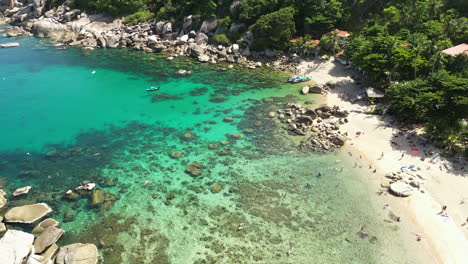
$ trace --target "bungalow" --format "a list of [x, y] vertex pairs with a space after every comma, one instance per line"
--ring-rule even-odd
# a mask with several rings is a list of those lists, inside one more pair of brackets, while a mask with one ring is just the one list
[[290, 42], [290, 47], [289, 52], [292, 53], [304, 53], [304, 55], [309, 55], [313, 54], [315, 56], [317, 55], [320, 49], [319, 43], [320, 45], [320, 40], [309, 40], [312, 49], [305, 51], [298, 50], [298, 47], [293, 44], [302, 39], [301, 37], [297, 37], [297, 38], [292, 39], [288, 42]]
[[335, 31], [338, 37], [338, 41], [341, 43], [345, 42], [346, 40], [350, 35], [350, 33], [346, 31], [338, 30], [340, 29], [336, 29], [333, 31], [329, 32], [322, 35], [322, 37], [328, 37], [332, 36]]
[[463, 43], [463, 44], [458, 45], [444, 50], [443, 49], [442, 53], [453, 56], [458, 56], [456, 55], [463, 54], [468, 55], [468, 44]]

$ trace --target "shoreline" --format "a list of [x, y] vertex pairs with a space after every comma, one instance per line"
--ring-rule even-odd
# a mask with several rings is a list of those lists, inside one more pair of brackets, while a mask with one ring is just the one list
[[[440, 160], [436, 165], [421, 161], [422, 153], [411, 153], [409, 140], [402, 135], [395, 139], [394, 134], [402, 131], [396, 127], [387, 127], [391, 119], [354, 112], [367, 110], [367, 104], [351, 103], [342, 97], [348, 93], [355, 95], [361, 90], [350, 77], [350, 73], [345, 71], [345, 67], [337, 63], [316, 60], [303, 63], [304, 68], [299, 65], [298, 69], [302, 74], [314, 76], [314, 81], [318, 84], [324, 84], [330, 81], [337, 83], [337, 88], [328, 92], [322, 101], [330, 105], [338, 105], [341, 109], [350, 111], [349, 122], [339, 129], [347, 133], [351, 139], [342, 150], [352, 152], [355, 156], [362, 155], [363, 166], [371, 165], [373, 169], [377, 169], [376, 178], [369, 181], [370, 186], [377, 189], [382, 189], [382, 184], [386, 184], [389, 180], [384, 177], [389, 171], [394, 171], [402, 166], [410, 164], [420, 167], [424, 177], [422, 189], [424, 193], [418, 191], [408, 198], [402, 198], [386, 195], [378, 198], [382, 204], [386, 203], [401, 214], [403, 220], [401, 224], [404, 235], [401, 239], [412, 249], [417, 250], [416, 255], [426, 263], [464, 263], [468, 246], [468, 228], [460, 226], [466, 220], [468, 209], [468, 196], [463, 198], [463, 191], [468, 190], [468, 180], [465, 172], [451, 172], [443, 168], [444, 162]], [[438, 214], [442, 205], [447, 205], [448, 220], [444, 222]], [[255, 61], [242, 63], [237, 61], [233, 62], [243, 66], [262, 67], [261, 63], [257, 65]], [[184, 51], [184, 56], [191, 56], [199, 59], [202, 54], [198, 56], [190, 55], [192, 48]], [[423, 240], [418, 243], [411, 232], [421, 235]], [[391, 143], [392, 140], [398, 141], [399, 147], [395, 148]], [[204, 46], [207, 50], [216, 48], [213, 45]], [[358, 137], [354, 136], [359, 131], [364, 133]], [[170, 44], [171, 49], [180, 46]], [[176, 50], [169, 50], [169, 54], [174, 54]], [[294, 67], [292, 62], [286, 67]], [[379, 159], [382, 152], [386, 155]], [[400, 159], [402, 152], [404, 157]], [[430, 147], [434, 151], [438, 150]]]
[[[369, 181], [371, 187], [384, 191], [385, 195], [378, 197], [379, 202], [383, 204], [387, 203], [393, 209], [400, 212], [402, 220], [403, 240], [409, 247], [418, 250], [414, 253], [426, 263], [464, 263], [468, 246], [468, 226], [460, 226], [466, 220], [468, 208], [467, 197], [463, 197], [463, 193], [468, 189], [468, 182], [466, 170], [456, 170], [448, 171], [445, 167], [449, 161], [442, 158], [435, 164], [428, 163], [428, 159], [422, 161], [424, 154], [411, 152], [412, 145], [411, 138], [406, 138], [405, 134], [395, 137], [401, 131], [398, 127], [390, 126], [391, 118], [364, 114], [368, 107], [367, 103], [351, 103], [346, 99], [348, 94], [358, 95], [360, 89], [350, 77], [344, 66], [337, 63], [312, 61], [302, 63], [302, 73], [312, 75], [319, 84], [324, 84], [329, 81], [337, 82], [337, 87], [324, 96], [324, 101], [329, 105], [337, 105], [342, 109], [350, 112], [349, 121], [339, 129], [348, 133], [348, 144], [341, 150], [353, 152], [355, 156], [363, 156], [356, 161], [362, 163], [363, 169], [370, 165], [375, 172], [376, 177]], [[421, 191], [415, 191], [410, 197], [404, 198], [397, 197], [386, 193], [389, 180], [384, 176], [389, 172], [393, 172], [402, 166], [410, 164], [420, 168], [419, 172], [425, 180], [421, 181]], [[447, 206], [448, 219], [444, 221], [439, 214], [443, 205]], [[418, 149], [437, 152], [439, 151], [430, 145], [424, 146], [418, 145]], [[418, 242], [415, 234], [419, 234], [423, 239]], [[398, 141], [398, 147], [393, 146], [391, 141]], [[363, 134], [359, 136], [355, 136], [358, 131]]]

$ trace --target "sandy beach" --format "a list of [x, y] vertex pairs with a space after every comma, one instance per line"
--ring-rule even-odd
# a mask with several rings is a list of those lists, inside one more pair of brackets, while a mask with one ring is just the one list
[[[356, 166], [361, 166], [375, 172], [376, 176], [369, 179], [371, 186], [375, 186], [377, 192], [383, 190], [381, 195], [376, 194], [376, 198], [387, 210], [390, 208], [401, 216], [402, 238], [411, 251], [415, 253], [425, 263], [467, 263], [468, 257], [468, 174], [466, 168], [462, 168], [461, 160], [448, 160], [437, 156], [442, 151], [428, 144], [421, 143], [423, 138], [413, 135], [412, 131], [402, 131], [391, 117], [365, 114], [371, 108], [364, 99], [351, 103], [356, 96], [360, 94], [364, 97], [363, 90], [351, 77], [353, 73], [349, 68], [336, 62], [321, 60], [303, 61], [300, 66], [300, 73], [307, 76], [312, 76], [314, 81], [319, 84], [330, 82], [336, 83], [336, 88], [326, 94], [325, 102], [330, 105], [337, 105], [342, 109], [349, 111], [349, 122], [341, 127], [342, 131], [348, 133], [349, 140], [345, 150], [356, 158]], [[382, 188], [388, 184], [389, 180], [384, 176], [389, 172], [398, 171], [401, 167], [413, 165], [420, 176], [421, 188], [415, 190], [411, 196], [406, 198], [396, 197], [387, 193], [387, 188]], [[442, 217], [440, 213], [443, 205], [447, 206], [446, 213], [449, 217]], [[421, 241], [416, 241], [417, 234], [421, 236]], [[360, 135], [355, 134], [360, 131]]]

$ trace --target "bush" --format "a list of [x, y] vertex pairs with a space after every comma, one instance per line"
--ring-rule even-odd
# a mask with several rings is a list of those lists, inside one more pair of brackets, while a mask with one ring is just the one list
[[75, 0], [74, 4], [77, 8], [88, 11], [104, 12], [113, 16], [118, 16], [136, 13], [138, 11], [147, 9], [147, 5], [149, 2], [149, 0], [93, 0], [95, 1], [89, 0]]
[[131, 15], [130, 15], [124, 19], [123, 23], [131, 26], [143, 22], [147, 21], [153, 18], [154, 16], [154, 14], [148, 11], [139, 11], [135, 13]]
[[225, 34], [222, 34], [214, 36], [214, 41], [217, 45], [218, 44], [225, 46], [229, 46], [231, 43], [228, 37]]

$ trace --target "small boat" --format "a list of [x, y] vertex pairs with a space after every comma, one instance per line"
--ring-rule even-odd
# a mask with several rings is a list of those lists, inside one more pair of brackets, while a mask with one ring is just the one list
[[312, 79], [312, 77], [297, 76], [293, 76], [291, 77], [286, 81], [289, 83], [297, 83], [304, 82], [308, 81]]
[[160, 90], [160, 87], [152, 87], [148, 89], [145, 90], [148, 91], [155, 91]]

